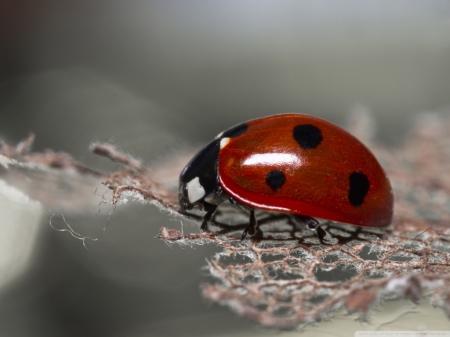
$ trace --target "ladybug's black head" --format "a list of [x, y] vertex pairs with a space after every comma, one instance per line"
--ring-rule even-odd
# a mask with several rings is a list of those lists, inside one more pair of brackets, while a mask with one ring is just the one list
[[218, 176], [217, 169], [220, 146], [220, 140], [216, 139], [210, 143], [196, 154], [186, 166], [180, 174], [179, 195], [179, 202], [182, 209], [187, 210], [191, 209], [197, 204], [203, 204], [204, 198], [215, 192], [218, 186]]

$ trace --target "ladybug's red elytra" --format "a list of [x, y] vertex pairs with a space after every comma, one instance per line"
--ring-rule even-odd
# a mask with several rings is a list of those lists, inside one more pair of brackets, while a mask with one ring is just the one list
[[393, 195], [390, 183], [380, 164], [368, 148], [348, 132], [325, 120], [303, 114], [281, 114], [253, 120], [237, 125], [221, 133], [193, 157], [180, 174], [179, 200], [182, 210], [192, 209], [196, 205], [205, 209], [206, 213], [203, 218], [202, 228], [204, 231], [220, 203], [227, 201], [250, 211], [250, 224], [242, 234], [244, 240], [250, 228], [257, 226], [254, 209], [291, 214], [304, 222], [310, 229], [317, 229], [321, 242], [326, 232], [319, 227], [315, 217], [359, 226], [374, 227], [382, 227], [391, 224], [393, 212]]

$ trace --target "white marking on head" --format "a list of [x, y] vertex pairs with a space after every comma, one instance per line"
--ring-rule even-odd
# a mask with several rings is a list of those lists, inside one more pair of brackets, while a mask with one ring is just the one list
[[200, 199], [205, 195], [205, 191], [202, 185], [201, 185], [198, 177], [196, 177], [190, 181], [186, 184], [188, 194], [188, 198], [190, 203], [194, 203]]
[[229, 143], [230, 139], [231, 138], [226, 137], [222, 139], [221, 138], [220, 144], [220, 148], [221, 150]]

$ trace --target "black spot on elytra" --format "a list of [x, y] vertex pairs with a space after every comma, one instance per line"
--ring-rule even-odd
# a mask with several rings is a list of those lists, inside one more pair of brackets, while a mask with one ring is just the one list
[[270, 187], [271, 189], [275, 191], [279, 189], [285, 182], [286, 178], [283, 172], [279, 170], [271, 170], [266, 176], [266, 182]]
[[370, 183], [368, 178], [364, 173], [357, 171], [350, 173], [349, 180], [349, 187], [348, 198], [350, 202], [353, 206], [357, 207], [362, 205], [370, 187]]
[[247, 123], [244, 123], [237, 125], [227, 130], [222, 134], [220, 138], [221, 138], [232, 137], [230, 138], [236, 137], [243, 134], [244, 133], [248, 130], [248, 126]]
[[300, 146], [304, 149], [312, 149], [316, 147], [320, 144], [323, 139], [322, 133], [319, 128], [311, 124], [301, 124], [303, 125], [298, 125], [294, 127], [293, 134], [294, 138]]

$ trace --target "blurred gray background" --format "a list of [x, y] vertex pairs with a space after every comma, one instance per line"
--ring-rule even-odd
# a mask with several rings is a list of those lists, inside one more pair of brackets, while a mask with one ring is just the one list
[[[148, 163], [190, 147], [199, 146], [230, 126], [248, 119], [282, 112], [301, 112], [325, 118], [345, 127], [348, 113], [362, 106], [371, 111], [378, 125], [377, 138], [389, 147], [398, 144], [411, 126], [415, 115], [425, 111], [438, 111], [450, 106], [450, 2], [446, 0], [308, 1], [119, 1], [1, 0], [0, 8], [0, 138], [16, 142], [32, 131], [37, 137], [34, 149], [40, 152], [47, 148], [72, 154], [80, 161], [103, 170], [114, 169], [113, 165], [88, 153], [87, 147], [93, 140], [110, 141]], [[55, 231], [48, 225], [49, 211], [16, 199], [6, 186], [0, 185], [1, 234], [0, 285], [0, 336], [166, 336], [257, 335], [261, 333], [255, 326], [224, 308], [204, 302], [198, 284], [207, 280], [202, 267], [218, 247], [201, 246], [194, 249], [169, 246], [155, 239], [160, 225], [180, 229], [180, 222], [147, 205], [129, 204], [116, 210], [104, 235], [87, 250], [69, 234]], [[105, 207], [99, 216], [92, 210], [66, 216], [76, 229], [86, 235], [99, 236], [110, 211]], [[199, 230], [194, 226], [185, 224], [185, 230]], [[332, 325], [329, 334], [339, 333]]]

